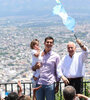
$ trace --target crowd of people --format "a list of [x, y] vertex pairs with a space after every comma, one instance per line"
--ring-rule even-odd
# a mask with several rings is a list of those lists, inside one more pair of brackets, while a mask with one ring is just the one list
[[[65, 84], [65, 88], [63, 90], [63, 95], [65, 100], [76, 100], [78, 99], [75, 97], [81, 98], [85, 98], [83, 99], [88, 100], [88, 97], [82, 95], [83, 91], [83, 78], [85, 74], [85, 67], [84, 63], [88, 56], [88, 48], [82, 43], [80, 39], [76, 39], [77, 44], [79, 45], [82, 51], [78, 53], [76, 51], [76, 46], [74, 42], [68, 42], [67, 44], [67, 48], [68, 54], [66, 55], [61, 59], [60, 60], [60, 55], [53, 51], [52, 49], [54, 44], [54, 40], [53, 37], [49, 36], [45, 38], [44, 43], [44, 50], [40, 51], [39, 42], [39, 40], [37, 39], [35, 39], [30, 43], [30, 47], [32, 51], [31, 53], [32, 55], [32, 64], [31, 69], [32, 69], [34, 73], [32, 78], [31, 78], [33, 89], [33, 100], [55, 100], [55, 93], [57, 93], [59, 89], [59, 81], [62, 79]], [[9, 94], [8, 97], [5, 98], [5, 100], [30, 100], [32, 99], [28, 96], [22, 95], [22, 91], [21, 84], [22, 83], [18, 82], [19, 89], [19, 93], [18, 94], [14, 92]]]

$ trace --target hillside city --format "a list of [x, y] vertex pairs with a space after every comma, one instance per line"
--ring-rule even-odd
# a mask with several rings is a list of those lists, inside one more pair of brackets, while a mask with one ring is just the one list
[[[41, 51], [44, 47], [44, 41], [45, 37], [50, 36], [54, 37], [55, 41], [53, 49], [55, 51], [60, 55], [60, 58], [62, 58], [67, 52], [66, 46], [69, 41], [74, 41], [75, 43], [75, 39], [74, 35], [75, 33], [77, 37], [90, 49], [90, 24], [87, 22], [82, 23], [78, 23], [76, 24], [74, 33], [68, 30], [67, 29], [61, 22], [59, 24], [58, 20], [52, 20], [46, 19], [48, 20], [38, 19], [40, 20], [32, 19], [24, 19], [20, 20], [11, 18], [12, 19], [6, 18], [0, 18], [0, 83], [11, 82], [16, 82], [19, 80], [21, 80], [21, 82], [28, 82], [32, 81], [30, 80], [32, 76], [33, 73], [31, 69], [30, 68], [32, 60], [31, 54], [30, 43], [33, 39], [37, 38], [40, 42], [40, 45]], [[89, 69], [90, 63], [90, 54], [89, 52], [88, 58], [85, 63], [86, 67], [85, 72], [85, 80], [87, 81], [89, 80], [90, 82], [90, 67]], [[80, 47], [76, 44], [77, 46], [77, 52], [81, 51]]]

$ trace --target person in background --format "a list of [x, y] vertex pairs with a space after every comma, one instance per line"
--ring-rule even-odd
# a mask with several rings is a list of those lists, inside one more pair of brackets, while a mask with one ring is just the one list
[[69, 85], [67, 86], [63, 89], [63, 95], [65, 100], [80, 100], [81, 99], [86, 100], [90, 100], [90, 98], [82, 94], [76, 94], [76, 91], [74, 87]]
[[[22, 82], [18, 81], [18, 85], [19, 89], [18, 92], [18, 96], [19, 96], [17, 100], [31, 100], [30, 96], [22, 95], [22, 88], [21, 83]], [[42, 86], [37, 87], [33, 88], [33, 100], [36, 100], [36, 91], [40, 89]]]
[[18, 93], [14, 92], [10, 92], [12, 93], [9, 93], [7, 97], [5, 97], [5, 100], [17, 100], [19, 96], [18, 97]]
[[76, 95], [76, 91], [74, 87], [70, 86], [66, 86], [63, 90], [63, 96], [65, 100], [74, 100]]

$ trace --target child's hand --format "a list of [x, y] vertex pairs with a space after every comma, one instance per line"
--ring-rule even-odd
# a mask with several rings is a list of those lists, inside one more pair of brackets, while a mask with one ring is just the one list
[[35, 45], [34, 48], [36, 50], [40, 50], [39, 46], [37, 45]]
[[45, 54], [44, 50], [41, 54], [41, 56], [44, 56]]

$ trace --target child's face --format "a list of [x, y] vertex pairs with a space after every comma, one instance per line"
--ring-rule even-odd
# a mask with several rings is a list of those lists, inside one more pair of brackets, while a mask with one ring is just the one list
[[39, 43], [35, 44], [33, 48], [36, 50], [39, 50]]

